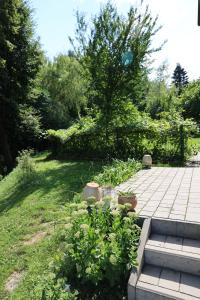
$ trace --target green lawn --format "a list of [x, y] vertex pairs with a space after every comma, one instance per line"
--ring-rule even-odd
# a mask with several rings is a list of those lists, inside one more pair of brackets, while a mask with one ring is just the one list
[[[47, 154], [43, 153], [35, 158], [38, 177], [37, 183], [23, 185], [18, 182], [17, 178], [17, 173], [14, 171], [2, 181], [0, 183], [0, 282], [0, 299], [26, 300], [31, 299], [30, 292], [35, 280], [47, 267], [58, 246], [56, 238], [56, 231], [66, 218], [67, 212], [67, 205], [73, 198], [75, 192], [80, 192], [84, 185], [100, 172], [101, 168], [101, 164], [87, 161], [82, 162], [47, 160]], [[15, 271], [24, 271], [24, 279], [20, 285], [11, 293], [5, 292], [5, 284], [9, 276]], [[25, 245], [24, 241], [29, 239], [36, 233], [41, 231], [47, 233], [46, 237], [39, 242], [32, 245]]]

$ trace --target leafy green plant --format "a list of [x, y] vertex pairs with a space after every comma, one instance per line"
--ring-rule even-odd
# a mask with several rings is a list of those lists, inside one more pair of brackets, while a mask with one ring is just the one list
[[17, 168], [19, 179], [23, 182], [29, 182], [36, 178], [36, 168], [34, 160], [31, 156], [32, 155], [34, 151], [31, 149], [27, 149], [25, 150], [21, 150], [23, 151], [19, 152], [19, 156], [17, 158], [17, 164], [18, 162]]
[[125, 181], [139, 170], [140, 170], [142, 166], [140, 162], [133, 160], [135, 159], [128, 159], [127, 161], [115, 160], [113, 160], [112, 164], [107, 166], [103, 166], [103, 172], [98, 175], [94, 177], [94, 181], [100, 184], [101, 185], [107, 185], [111, 184], [111, 185], [115, 186]]
[[39, 283], [35, 288], [35, 289], [31, 291], [30, 299], [45, 300], [76, 300], [78, 295], [77, 291], [71, 292], [69, 287], [70, 286], [65, 283], [63, 279], [59, 279], [59, 280], [56, 279], [56, 275], [54, 273], [50, 273], [45, 275], [42, 279], [40, 277], [39, 279]]
[[68, 217], [65, 229], [61, 231], [62, 251], [55, 258], [51, 265], [51, 271], [58, 282], [62, 279], [65, 283], [69, 284], [71, 291], [78, 290], [79, 295], [78, 299], [82, 299], [86, 300], [93, 299], [125, 299], [127, 283], [131, 268], [136, 266], [137, 250], [141, 228], [136, 223], [137, 218], [135, 213], [128, 212], [128, 206], [120, 205], [114, 209], [107, 205], [107, 201], [102, 201], [88, 206], [87, 202], [84, 201], [79, 204], [74, 203], [70, 205], [71, 217]]

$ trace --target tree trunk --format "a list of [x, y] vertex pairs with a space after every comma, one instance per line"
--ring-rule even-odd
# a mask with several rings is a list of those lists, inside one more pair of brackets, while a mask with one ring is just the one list
[[4, 161], [7, 168], [7, 171], [11, 171], [13, 167], [13, 160], [10, 147], [8, 140], [8, 138], [5, 130], [1, 122], [0, 124], [0, 152], [3, 156]]

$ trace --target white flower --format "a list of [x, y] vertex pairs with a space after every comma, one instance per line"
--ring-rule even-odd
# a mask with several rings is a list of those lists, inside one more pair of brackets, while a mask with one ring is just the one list
[[69, 230], [71, 230], [73, 226], [72, 224], [68, 223], [67, 224], [66, 223], [64, 227]]
[[77, 231], [75, 235], [76, 238], [80, 238], [80, 231]]
[[89, 230], [89, 225], [87, 224], [81, 224], [80, 227], [84, 232], [85, 230], [85, 232]]
[[115, 233], [111, 233], [109, 234], [109, 238], [111, 241], [115, 240], [116, 236], [116, 234]]

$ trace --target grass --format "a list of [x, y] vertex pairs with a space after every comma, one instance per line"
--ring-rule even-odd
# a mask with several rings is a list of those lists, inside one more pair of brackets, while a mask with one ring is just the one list
[[[75, 192], [80, 192], [85, 184], [101, 171], [101, 164], [97, 162], [83, 162], [48, 160], [46, 153], [35, 157], [38, 179], [34, 182], [25, 185], [19, 183], [16, 170], [0, 182], [0, 271], [0, 299], [26, 300], [31, 299], [30, 295], [30, 291], [38, 275], [46, 269], [58, 246], [56, 238], [56, 229], [60, 227], [59, 223], [64, 223], [67, 213], [67, 205], [72, 199]], [[10, 294], [4, 290], [5, 284], [10, 275], [15, 271], [23, 271], [25, 272], [25, 277], [22, 283]], [[38, 243], [33, 245], [24, 245], [24, 240], [29, 238], [38, 231], [46, 231], [50, 234]]]
[[[49, 263], [55, 255], [58, 249], [59, 245], [57, 233], [66, 222], [68, 214], [68, 204], [73, 201], [75, 194], [81, 192], [86, 183], [96, 178], [101, 182], [115, 185], [124, 181], [140, 168], [140, 164], [132, 160], [127, 162], [115, 161], [105, 167], [102, 163], [89, 161], [70, 161], [48, 160], [48, 153], [43, 153], [34, 157], [36, 168], [36, 175], [32, 181], [19, 181], [19, 173], [17, 169], [10, 173], [4, 180], [0, 181], [0, 271], [0, 299], [25, 300], [29, 299], [37, 300], [31, 294], [38, 277], [48, 269]], [[8, 279], [15, 272], [24, 272], [24, 279], [12, 293], [5, 292], [5, 285]], [[24, 241], [30, 241], [33, 236], [40, 232], [47, 232], [46, 237], [34, 244], [25, 245]]]

